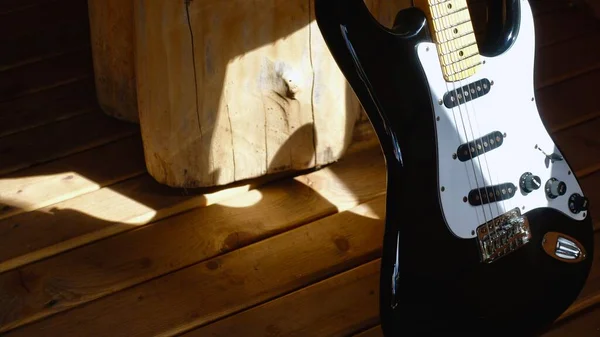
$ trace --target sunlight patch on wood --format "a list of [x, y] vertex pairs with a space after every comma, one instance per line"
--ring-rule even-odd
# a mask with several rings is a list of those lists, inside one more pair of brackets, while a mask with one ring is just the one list
[[373, 209], [370, 204], [366, 203], [365, 204], [361, 204], [355, 207], [348, 210], [346, 211], [348, 212], [359, 215], [363, 217], [364, 217], [376, 220], [384, 220], [385, 218], [385, 208], [377, 209]]
[[234, 208], [244, 208], [251, 207], [259, 203], [263, 198], [262, 194], [260, 190], [252, 190], [239, 197], [235, 198], [227, 199], [218, 203], [220, 205], [229, 207]]
[[52, 204], [74, 196], [96, 190], [101, 187], [98, 184], [75, 172], [62, 172], [57, 174], [39, 175], [26, 177], [8, 178], [0, 179], [0, 200], [11, 208], [0, 208], [0, 219], [6, 218], [23, 211], [27, 211], [34, 210], [40, 207], [39, 200], [44, 200], [45, 205]]

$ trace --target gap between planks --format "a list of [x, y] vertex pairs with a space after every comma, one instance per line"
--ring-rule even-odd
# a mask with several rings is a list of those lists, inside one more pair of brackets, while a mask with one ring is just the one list
[[[0, 246], [0, 273], [8, 270], [123, 231], [133, 226], [140, 226], [197, 207], [206, 206], [250, 190], [272, 181], [300, 173], [275, 174], [231, 184], [226, 188], [219, 187], [195, 190], [174, 189], [159, 184], [146, 173], [141, 142], [138, 137], [131, 137], [120, 141], [24, 171], [12, 176], [0, 178], [0, 188], [4, 191], [0, 200], [0, 233], [12, 236], [7, 244]], [[364, 122], [357, 125], [353, 136], [355, 140], [348, 150], [343, 161], [362, 152], [373, 150], [379, 146], [369, 123]], [[80, 224], [59, 234], [56, 229], [62, 218], [60, 209], [90, 215], [86, 226]], [[39, 214], [56, 215], [45, 219], [40, 218]], [[93, 218], [97, 219], [97, 225], [91, 225]], [[122, 163], [114, 166], [114, 161]], [[102, 218], [113, 224], [105, 223]], [[111, 161], [106, 160], [110, 155]]]
[[[4, 245], [0, 250], [0, 271], [5, 271], [67, 249], [120, 232], [118, 226], [95, 233], [95, 228], [79, 227], [61, 235], [64, 245], [55, 239], [59, 235], [45, 235], [45, 240], [36, 237], [36, 230], [41, 232], [57, 220], [43, 224], [33, 221], [37, 213], [22, 215], [27, 212], [39, 209], [40, 213], [52, 214], [55, 210], [68, 209], [99, 218], [138, 226], [187, 209], [205, 205], [207, 196], [212, 195], [209, 199], [219, 201], [218, 195], [226, 195], [235, 191], [246, 191], [254, 187], [243, 184], [230, 191], [216, 189], [200, 192], [201, 196], [186, 196], [177, 190], [159, 186], [145, 171], [142, 146], [137, 136], [124, 139], [87, 151], [10, 175], [0, 179], [0, 186], [3, 191], [1, 201], [5, 205], [0, 210], [0, 232], [12, 233], [14, 244]], [[600, 125], [600, 119], [594, 124], [559, 133], [556, 137], [569, 158], [573, 160], [576, 173], [583, 178], [582, 172], [591, 173], [600, 163], [589, 161], [596, 156], [580, 155], [578, 151], [584, 145], [580, 139], [582, 135], [595, 136], [593, 129], [596, 124]], [[354, 135], [356, 139], [346, 156], [378, 144], [369, 123], [365, 121], [356, 126]], [[593, 142], [586, 142], [590, 147], [588, 153], [600, 152]], [[103, 211], [99, 211], [98, 200], [102, 200]], [[255, 187], [259, 185], [258, 180], [254, 180]], [[112, 155], [113, 161], [105, 160]], [[113, 165], [114, 160], [122, 164]], [[75, 238], [82, 234], [85, 238]], [[14, 229], [15, 224], [21, 227]], [[51, 219], [60, 219], [56, 216]]]
[[[571, 125], [577, 125], [583, 123], [583, 122], [595, 117], [599, 114], [597, 113], [592, 113], [590, 114], [585, 116], [581, 116], [577, 121], [572, 121]], [[560, 130], [565, 129], [570, 126], [569, 124], [564, 124], [560, 126]], [[57, 158], [59, 156], [49, 156], [47, 160], [53, 160]], [[588, 174], [592, 172], [592, 170], [588, 170], [588, 171], [581, 173], [584, 174]], [[24, 163], [23, 166], [16, 166], [19, 167], [25, 167], [29, 164]], [[15, 214], [14, 209], [13, 212], [9, 212], [7, 213]], [[78, 129], [84, 126], [79, 126], [75, 128]], [[592, 169], [595, 171], [596, 167]], [[543, 110], [541, 114], [544, 114]], [[30, 210], [34, 208], [28, 208]], [[77, 151], [73, 151], [73, 153], [75, 152]], [[43, 208], [43, 204], [42, 202], [42, 206]], [[75, 117], [77, 116], [72, 116]], [[556, 128], [555, 131], [557, 130]], [[69, 153], [71, 152], [66, 152]], [[8, 172], [3, 172], [6, 173]]]
[[[600, 76], [600, 70], [584, 76], [579, 77], [552, 87], [543, 89], [538, 91], [538, 103], [541, 115], [545, 118], [551, 133], [558, 134], [558, 143], [567, 144], [571, 142], [560, 139], [561, 135], [565, 134], [572, 138], [579, 133], [582, 124], [597, 117], [600, 113], [586, 111], [586, 108], [594, 107], [594, 100], [587, 94], [582, 100], [578, 100], [574, 109], [577, 113], [568, 115], [568, 120], [560, 110], [568, 107], [557, 106], [555, 102], [570, 101], [566, 99], [581, 87], [592, 88], [588, 85], [595, 82]], [[55, 185], [44, 185], [47, 190], [43, 195], [23, 195], [18, 181], [14, 181], [11, 186], [0, 181], [4, 197], [15, 200], [21, 200], [26, 196], [26, 207], [22, 209], [16, 207], [9, 210], [0, 211], [0, 219], [38, 208], [79, 195], [74, 191], [68, 191], [70, 196], [59, 196], [65, 189], [61, 180], [57, 179]], [[85, 187], [85, 191], [92, 191], [105, 186], [114, 182], [107, 183], [102, 176], [88, 168], [82, 173], [79, 168], [83, 163], [76, 151], [66, 148], [66, 152], [74, 154], [57, 160], [58, 154], [44, 154], [43, 156], [52, 161], [43, 165], [34, 166], [34, 168], [15, 172], [12, 176], [31, 176], [29, 180], [22, 182], [31, 190], [36, 183], [35, 175], [42, 175], [43, 171], [60, 172], [56, 167], [69, 164], [77, 175], [86, 176], [93, 173], [96, 177], [89, 183], [92, 187]], [[28, 129], [26, 134], [21, 136], [15, 135], [17, 140], [4, 139], [9, 143], [18, 144], [20, 139], [48, 138], [47, 135], [59, 133], [58, 128], [66, 122], [68, 129], [81, 130], [85, 133], [87, 129], [93, 128], [96, 123], [96, 117], [77, 118], [77, 119], [55, 123], [34, 130]], [[118, 141], [114, 144], [115, 155], [119, 156], [123, 153], [128, 153], [137, 161], [143, 151], [141, 146], [134, 146], [130, 136]], [[144, 171], [142, 159], [132, 173], [124, 169], [130, 166], [125, 165], [123, 172], [119, 172], [114, 166], [114, 179], [124, 179], [140, 174]], [[100, 147], [96, 155], [89, 154], [87, 159], [98, 163], [98, 167], [106, 167], [105, 159], [110, 154]], [[33, 162], [22, 161], [12, 164], [17, 167], [33, 166]], [[101, 120], [105, 120], [119, 126], [125, 125], [102, 115], [97, 117]], [[55, 151], [66, 146], [72, 146], [70, 139], [65, 145], [52, 146], [49, 150]], [[598, 167], [594, 167], [578, 174], [588, 174]], [[370, 125], [366, 119], [363, 124], [370, 131]], [[5, 168], [0, 168], [2, 172], [13, 171]], [[47, 182], [47, 178], [41, 176], [39, 180]], [[123, 163], [132, 163], [124, 157]], [[355, 136], [358, 130], [361, 126], [356, 126]], [[566, 130], [572, 128], [572, 132]], [[564, 99], [559, 98], [564, 95]]]
[[[68, 256], [78, 256], [83, 253], [87, 250], [98, 251], [98, 254], [95, 254], [97, 258], [101, 259], [105, 257], [105, 252], [110, 251], [120, 256], [127, 256], [133, 260], [128, 264], [134, 266], [138, 263], [134, 261], [140, 260], [142, 270], [147, 263], [141, 255], [138, 259], [130, 253], [128, 256], [122, 248], [124, 254], [119, 254], [117, 248], [116, 252], [114, 248], [115, 247], [109, 248], [102, 246], [116, 241], [110, 241], [113, 240], [123, 242], [123, 245], [127, 246], [127, 251], [129, 251], [129, 244], [132, 242], [137, 242], [140, 244], [145, 245], [150, 247], [154, 247], [154, 244], [143, 244], [144, 240], [137, 239], [133, 238], [128, 238], [123, 235], [120, 235], [113, 239], [113, 238], [99, 242], [93, 245], [85, 247], [75, 252], [71, 252], [71, 255], [67, 255], [65, 254], [58, 256], [54, 259], [47, 259], [35, 264], [31, 266], [26, 266], [20, 269], [18, 274], [31, 275], [47, 275], [47, 273], [38, 271], [38, 272], [32, 271], [30, 270], [35, 270], [35, 266], [44, 265], [50, 265], [54, 262], [51, 261], [59, 261], [62, 259], [66, 259], [66, 261], [58, 264], [64, 266], [62, 268], [68, 270], [69, 275], [75, 274], [78, 275], [86, 275], [90, 278], [89, 282], [81, 281], [83, 282], [74, 282], [77, 284], [86, 284], [86, 285], [90, 282], [94, 282], [101, 276], [92, 277], [89, 273], [82, 270], [81, 272], [73, 272], [73, 266], [77, 264], [72, 261], [78, 261], [82, 257], [74, 257], [75, 260], [71, 261]], [[78, 305], [82, 301], [91, 300], [97, 298], [97, 296], [102, 296], [107, 294], [93, 295], [86, 294], [83, 298], [76, 297], [76, 304], [64, 304], [57, 300], [52, 298], [40, 298], [34, 301], [39, 302], [38, 306], [42, 306], [46, 303], [54, 303], [51, 309], [41, 309], [47, 311], [45, 315], [50, 314], [50, 312], [58, 311]], [[285, 206], [274, 202], [263, 201], [269, 204], [275, 204], [276, 209], [282, 209], [286, 212], [294, 213], [293, 208], [295, 204], [301, 204], [302, 207], [307, 206], [300, 202], [294, 202], [294, 205]], [[174, 226], [175, 223], [184, 222], [194, 222], [188, 219], [188, 221], [180, 220], [177, 220], [183, 217], [191, 216], [189, 212], [188, 214], [179, 215], [171, 218], [167, 222]], [[370, 181], [374, 179], [365, 178], [364, 174], [364, 170], [360, 170], [355, 167], [348, 169], [351, 174], [357, 174], [361, 176], [362, 180], [366, 181]], [[241, 234], [235, 230], [231, 230], [229, 235], [234, 234], [233, 238], [234, 242], [238, 242], [238, 240], [248, 240], [248, 238], [244, 236], [248, 234]], [[46, 267], [41, 269], [45, 270], [49, 270], [50, 272], [47, 277], [51, 277], [51, 273], [55, 273], [61, 270], [59, 266], [51, 267]], [[261, 211], [260, 214], [256, 215], [259, 218], [255, 221], [267, 221], [270, 219], [264, 219], [264, 214], [271, 214], [267, 211]], [[319, 189], [316, 189], [316, 191], [324, 191], [322, 193], [329, 193], [332, 191], [331, 186], [323, 186]], [[155, 235], [159, 240], [163, 239], [166, 235], [173, 235], [172, 228], [169, 229], [169, 234], [160, 235], [160, 234]], [[311, 188], [315, 190], [314, 181], [309, 179], [304, 185], [312, 186]], [[287, 195], [291, 194], [295, 194], [302, 195], [302, 193], [290, 193], [290, 188], [286, 186], [283, 190]], [[161, 230], [159, 229], [156, 223], [152, 226], [148, 226], [148, 230], [155, 231]], [[204, 231], [203, 234], [212, 239], [217, 238], [219, 235], [207, 234]], [[19, 290], [20, 284], [21, 283], [17, 284], [17, 288], [12, 290], [15, 294], [19, 294], [18, 290]], [[29, 292], [36, 287], [28, 284], [27, 288]], [[65, 275], [56, 277], [58, 279], [68, 279], [69, 277]], [[378, 173], [372, 174], [380, 178], [384, 175], [380, 172]], [[177, 256], [183, 255], [186, 253], [179, 254], [175, 254], [177, 253], [172, 251], [168, 253]], [[84, 258], [84, 260], [89, 261], [94, 260], [92, 253], [92, 257]], [[382, 165], [380, 170], [383, 171], [383, 161], [379, 157], [380, 165]], [[9, 282], [4, 284], [8, 287], [10, 283], [10, 276], [4, 276], [8, 277]], [[133, 282], [130, 286], [135, 284], [136, 282], [140, 281], [138, 278], [138, 281], [129, 280], [129, 282]], [[243, 215], [244, 217], [248, 217], [246, 213], [249, 210], [244, 210]], [[110, 277], [115, 277], [118, 279], [123, 279], [123, 277], [113, 275]], [[350, 160], [354, 159], [360, 162], [364, 162], [364, 160], [359, 160], [356, 158], [350, 158]], [[23, 298], [29, 295], [25, 294], [20, 294], [24, 297], [19, 298], [23, 301]], [[142, 231], [134, 231], [141, 235], [145, 232]], [[97, 266], [102, 266], [105, 262], [97, 262], [100, 264]], [[187, 237], [191, 235], [181, 235], [181, 237]], [[30, 306], [35, 308], [36, 304], [31, 304]], [[204, 210], [198, 210], [198, 212], [207, 212]], [[341, 179], [341, 181], [348, 181], [348, 179]], [[329, 196], [326, 200], [333, 200]], [[206, 219], [203, 218], [202, 223], [206, 222]], [[48, 294], [41, 294], [42, 296], [48, 296]], [[233, 202], [233, 205], [235, 205], [239, 202]], [[165, 225], [163, 221], [162, 223], [163, 229]], [[105, 274], [105, 271], [99, 271], [103, 274]], [[40, 295], [40, 294], [31, 295], [31, 296], [36, 296]], [[222, 217], [222, 214], [219, 214], [218, 217]], [[130, 233], [130, 235], [134, 235], [136, 233]], [[192, 249], [190, 246], [190, 249], [185, 249], [185, 251]], [[245, 197], [239, 199], [244, 199], [248, 197], [244, 196]], [[314, 190], [310, 192], [314, 194]], [[66, 299], [67, 303], [70, 299]], [[232, 205], [231, 203], [225, 203], [227, 204]], [[333, 213], [337, 210], [332, 210]], [[223, 237], [227, 232], [223, 234], [222, 233]], [[171, 266], [170, 268], [177, 269]], [[127, 287], [123, 286], [124, 290]], [[385, 188], [381, 186], [382, 190]], [[261, 193], [260, 190], [256, 192]], [[152, 259], [148, 259], [151, 261], [154, 261]], [[159, 277], [155, 275], [154, 278]], [[153, 279], [151, 276], [149, 280]], [[92, 288], [95, 287], [87, 285]], [[314, 174], [318, 174], [316, 171]], [[240, 202], [243, 204], [246, 202]], [[326, 216], [327, 212], [326, 214], [321, 216]], [[249, 227], [255, 227], [254, 225]], [[153, 240], [151, 238], [147, 240]], [[19, 277], [19, 283], [21, 280]], [[5, 280], [8, 278], [3, 278]], [[376, 154], [379, 156], [379, 153]], [[35, 277], [32, 278], [35, 280]], [[43, 315], [43, 313], [39, 315]], [[12, 291], [8, 290], [10, 292]]]
[[[234, 321], [244, 316], [265, 317], [264, 307], [287, 307], [278, 302], [289, 298], [283, 296], [297, 297], [299, 293], [306, 292], [303, 298], [315, 298], [310, 293], [321, 286], [318, 282], [347, 281], [348, 271], [375, 260], [379, 254], [385, 209], [385, 197], [381, 196], [349, 210], [305, 225], [250, 245], [173, 272], [164, 277], [155, 278], [114, 295], [75, 308], [52, 318], [32, 323], [14, 331], [6, 336], [25, 336], [34, 331], [43, 332], [45, 336], [76, 335], [84, 333], [78, 329], [86, 329], [106, 333], [112, 330], [124, 335], [135, 333], [170, 336], [198, 328], [215, 329], [214, 324], [232, 328], [226, 323], [220, 323], [220, 318]], [[353, 314], [362, 320], [360, 325], [376, 320], [378, 275], [371, 273], [371, 285], [359, 287], [369, 295], [363, 294], [356, 298], [367, 301], [358, 307], [367, 310]], [[343, 312], [321, 317], [346, 317], [347, 304], [331, 303], [334, 308], [341, 308]], [[35, 278], [36, 272], [24, 271], [25, 279]], [[84, 277], [101, 282], [91, 274]], [[290, 310], [296, 308], [298, 303], [294, 301], [295, 305], [287, 305]], [[147, 317], [153, 317], [152, 323], [148, 325]], [[292, 314], [292, 320], [300, 320]], [[299, 305], [298, 309], [309, 310]], [[73, 326], [74, 321], [82, 323]], [[198, 289], [192, 293], [188, 289]], [[62, 305], [58, 300], [54, 305]], [[220, 292], [221, 297], [213, 295]], [[83, 258], [88, 262], [89, 256]], [[321, 309], [329, 307], [321, 305]]]
[[[384, 164], [379, 151], [370, 151], [345, 161], [291, 180], [284, 180], [244, 194], [236, 198], [165, 219], [143, 228], [131, 231], [23, 267], [0, 275], [0, 298], [18, 298], [13, 307], [0, 308], [3, 332], [67, 309], [76, 310], [79, 305], [94, 300], [91, 304], [116, 298], [108, 295], [117, 292], [121, 294], [141, 285], [164, 281], [163, 275], [170, 275], [208, 261], [208, 270], [219, 269], [213, 266], [230, 253], [235, 254], [246, 247], [264, 247], [262, 242], [271, 242], [272, 238], [289, 235], [296, 238], [288, 242], [280, 238], [275, 241], [280, 242], [289, 254], [298, 252], [288, 250], [296, 245], [291, 243], [319, 237], [316, 233], [324, 231], [319, 224], [334, 221], [330, 226], [337, 228], [338, 214], [344, 214], [344, 225], [350, 225], [356, 214], [368, 215], [368, 219], [374, 218], [367, 200], [378, 200], [377, 211], [383, 207], [385, 188]], [[380, 235], [365, 233], [362, 235], [342, 235], [339, 239], [333, 238], [334, 242], [342, 251], [347, 250], [348, 241], [374, 240], [365, 249], [376, 249]], [[58, 279], [67, 280], [75, 287], [62, 290], [52, 283]], [[309, 255], [320, 254], [321, 250], [308, 250], [295, 246]], [[347, 252], [362, 261], [360, 250]], [[55, 291], [49, 292], [41, 290], [51, 286]], [[107, 259], [107, 254], [114, 254], [115, 258]], [[352, 208], [353, 212], [337, 213]], [[333, 268], [342, 267], [333, 262]], [[297, 229], [302, 233], [299, 237]]]
[[[52, 124], [61, 121], [86, 113], [97, 112], [98, 108], [95, 91], [95, 86], [93, 78], [87, 78], [38, 92], [34, 94], [22, 97], [9, 101], [0, 102], [0, 142], [4, 137], [21, 132], [30, 131], [33, 129], [47, 126], [52, 128]], [[36, 132], [42, 132], [41, 129]]]

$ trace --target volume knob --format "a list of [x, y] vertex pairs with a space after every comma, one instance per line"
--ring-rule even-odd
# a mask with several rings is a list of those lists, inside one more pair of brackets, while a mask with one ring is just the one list
[[577, 214], [588, 209], [588, 199], [585, 197], [577, 193], [575, 193], [570, 196], [569, 201], [569, 208], [572, 213]]
[[567, 190], [567, 186], [565, 182], [560, 181], [555, 178], [552, 178], [547, 181], [545, 188], [546, 193], [549, 198], [554, 199], [565, 194]]
[[523, 191], [527, 193], [529, 193], [540, 188], [541, 186], [541, 180], [539, 176], [534, 175], [529, 172], [525, 172], [521, 177], [520, 182], [520, 186]]

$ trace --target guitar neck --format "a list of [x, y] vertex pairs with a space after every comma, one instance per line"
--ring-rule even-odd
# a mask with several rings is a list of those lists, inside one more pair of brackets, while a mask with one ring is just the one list
[[421, 9], [426, 15], [434, 42], [437, 46], [437, 49], [445, 80], [449, 82], [459, 81], [468, 78], [476, 73], [481, 64], [481, 60], [475, 35], [468, 7], [467, 0], [414, 0], [415, 6]]

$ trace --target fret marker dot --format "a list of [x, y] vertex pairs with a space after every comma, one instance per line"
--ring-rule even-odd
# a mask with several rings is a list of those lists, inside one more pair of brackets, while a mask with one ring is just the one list
[[462, 56], [460, 57], [464, 56], [464, 52], [463, 51], [459, 51], [459, 56]]
[[458, 33], [458, 28], [456, 28], [452, 31], [456, 34]]

